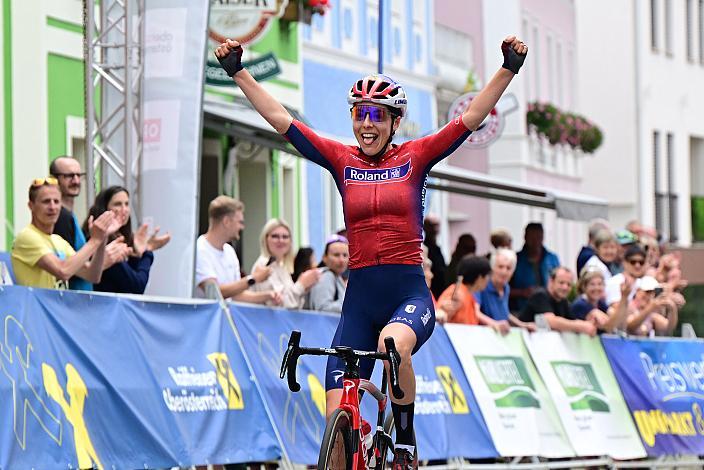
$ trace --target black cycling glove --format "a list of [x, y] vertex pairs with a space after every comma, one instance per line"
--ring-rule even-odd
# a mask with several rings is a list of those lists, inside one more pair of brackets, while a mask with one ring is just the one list
[[238, 46], [231, 50], [231, 51], [226, 57], [222, 58], [218, 57], [218, 61], [219, 61], [222, 67], [231, 78], [238, 72], [244, 68], [242, 65], [241, 59], [243, 54], [243, 49], [239, 44]]
[[503, 42], [501, 47], [504, 58], [504, 63], [503, 61], [502, 67], [507, 69], [517, 75], [526, 58], [526, 54], [518, 54], [513, 48], [510, 43]]

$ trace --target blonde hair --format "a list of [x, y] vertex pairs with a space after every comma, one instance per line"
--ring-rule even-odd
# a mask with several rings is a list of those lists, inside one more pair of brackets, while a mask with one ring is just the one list
[[587, 266], [582, 269], [577, 285], [578, 292], [581, 294], [585, 294], [587, 284], [593, 279], [599, 276], [605, 282], [605, 278], [603, 273], [598, 267], [592, 266]]
[[292, 231], [288, 223], [282, 219], [276, 218], [272, 218], [266, 222], [262, 229], [260, 236], [260, 250], [262, 258], [267, 259], [272, 256], [272, 255], [267, 246], [267, 238], [270, 233], [277, 228], [284, 227], [289, 233], [291, 243], [289, 251], [284, 256], [283, 263], [289, 273], [293, 273], [294, 259], [293, 246]]
[[220, 195], [212, 200], [209, 205], [208, 214], [210, 221], [214, 222], [218, 222], [226, 216], [240, 211], [244, 211], [244, 204], [240, 201], [225, 195]]

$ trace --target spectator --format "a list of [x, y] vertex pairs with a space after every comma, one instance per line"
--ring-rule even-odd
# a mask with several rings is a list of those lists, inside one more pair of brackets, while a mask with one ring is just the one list
[[14, 241], [11, 256], [17, 284], [35, 287], [64, 289], [68, 288], [68, 280], [75, 275], [93, 283], [100, 282], [107, 238], [118, 229], [119, 225], [112, 213], [89, 219], [90, 240], [76, 252], [69, 243], [60, 236], [53, 234], [54, 227], [61, 209], [60, 201], [61, 195], [56, 178], [40, 178], [34, 180], [29, 189], [29, 208], [31, 212], [31, 223], [20, 232]]
[[523, 248], [517, 255], [517, 263], [515, 272], [511, 280], [510, 305], [512, 311], [521, 311], [525, 305], [527, 300], [533, 293], [535, 289], [547, 286], [551, 271], [560, 265], [559, 257], [543, 246], [544, 230], [541, 223], [530, 223], [525, 227], [524, 239], [525, 243]]
[[308, 270], [316, 268], [317, 265], [314, 253], [314, 250], [310, 247], [300, 247], [294, 259], [293, 266], [292, 278], [295, 283], [300, 275], [300, 274]]
[[600, 219], [595, 219], [590, 224], [588, 232], [588, 244], [582, 247], [577, 259], [577, 273], [581, 273], [586, 263], [592, 256], [596, 254], [594, 242], [597, 234], [598, 233], [603, 230], [610, 230], [609, 224], [606, 220]]
[[[81, 170], [80, 163], [74, 158], [67, 156], [62, 156], [54, 159], [49, 168], [50, 174], [57, 179], [61, 195], [61, 210], [53, 233], [59, 235], [71, 245], [74, 251], [78, 251], [86, 242], [85, 235], [73, 210], [75, 200], [80, 194], [82, 178], [86, 175]], [[119, 236], [106, 246], [103, 265], [103, 271], [116, 263], [127, 259], [130, 249]], [[93, 291], [93, 284], [75, 275], [69, 281], [69, 288], [74, 290]]]
[[567, 297], [572, 287], [573, 275], [569, 268], [560, 266], [554, 269], [550, 274], [547, 289], [537, 289], [527, 301], [519, 317], [522, 322], [534, 322], [536, 315], [543, 314], [551, 329], [558, 331], [568, 331], [587, 334], [593, 337], [596, 333], [596, 328], [593, 322], [578, 319], [571, 314]]
[[583, 269], [590, 268], [598, 269], [602, 275], [603, 281], [607, 281], [612, 277], [611, 266], [617, 261], [618, 253], [618, 244], [614, 235], [609, 230], [601, 230], [595, 235], [593, 242], [596, 249], [595, 253], [585, 264]]
[[311, 287], [308, 297], [306, 308], [313, 310], [341, 313], [344, 300], [346, 287], [346, 281], [342, 278], [342, 274], [347, 270], [349, 259], [349, 243], [346, 238], [339, 235], [335, 235], [327, 240], [324, 251], [323, 259], [324, 267], [320, 269], [321, 273], [319, 281]]
[[616, 260], [611, 267], [611, 271], [614, 275], [622, 273], [624, 270], [624, 265], [625, 253], [628, 248], [638, 243], [638, 239], [635, 234], [627, 230], [619, 230], [615, 235], [619, 246], [618, 249], [618, 255]]
[[[429, 290], [432, 283], [433, 276], [432, 267], [432, 262], [428, 256], [428, 249], [425, 245], [421, 245], [421, 251], [422, 263], [425, 280]], [[436, 305], [436, 299], [434, 295], [430, 292], [434, 305]]]
[[429, 214], [424, 218], [423, 226], [425, 237], [423, 243], [428, 249], [428, 256], [432, 264], [433, 279], [431, 286], [431, 292], [437, 299], [447, 286], [445, 274], [446, 269], [446, 263], [441, 250], [437, 243], [437, 239], [440, 228], [440, 222], [436, 215]]
[[457, 279], [457, 267], [461, 259], [466, 256], [476, 254], [476, 241], [473, 235], [469, 233], [464, 233], [458, 238], [457, 243], [449, 264], [446, 269], [445, 276], [445, 285], [450, 285]]
[[208, 231], [197, 239], [196, 248], [195, 293], [196, 297], [206, 297], [206, 287], [209, 282], [215, 283], [225, 299], [233, 299], [238, 301], [262, 304], [269, 301], [273, 304], [280, 304], [280, 296], [272, 290], [266, 290], [259, 292], [248, 291], [248, 287], [264, 281], [271, 275], [271, 268], [262, 265], [253, 270], [251, 275], [241, 278], [239, 260], [230, 242], [239, 240], [241, 231], [244, 227], [244, 205], [239, 201], [227, 196], [221, 195], [211, 201], [208, 210], [209, 222]]
[[[261, 233], [260, 242], [261, 255], [254, 263], [252, 271], [259, 267], [270, 265], [272, 272], [270, 277], [266, 280], [251, 287], [255, 291], [264, 291], [273, 290], [281, 295], [282, 307], [290, 309], [303, 308], [306, 294], [319, 279], [321, 273], [317, 270], [310, 270], [303, 272], [295, 283], [292, 278], [293, 266], [291, 231], [289, 225], [281, 219], [270, 219], [264, 226]], [[267, 305], [273, 305], [272, 301], [266, 301]]]
[[505, 229], [500, 228], [492, 231], [490, 235], [490, 242], [494, 250], [498, 250], [500, 248], [512, 249], [512, 238], [509, 232]]
[[577, 287], [579, 295], [571, 305], [570, 310], [573, 317], [582, 320], [592, 321], [598, 327], [603, 326], [608, 320], [608, 306], [604, 300], [605, 282], [604, 272], [600, 267], [587, 265], [583, 269], [578, 281]]
[[658, 335], [663, 336], [671, 335], [678, 323], [678, 309], [674, 302], [663, 293], [662, 289], [656, 279], [650, 276], [644, 276], [635, 283], [635, 295], [629, 306], [630, 310], [628, 317], [628, 333], [640, 336]]
[[628, 296], [629, 303], [635, 295], [636, 284], [630, 282], [639, 279], [643, 277], [647, 270], [646, 253], [640, 245], [635, 244], [631, 244], [624, 253], [624, 272], [616, 275], [609, 279], [606, 283], [605, 300], [608, 306], [613, 306], [621, 300], [621, 286], [626, 280], [633, 285]]
[[490, 262], [484, 257], [469, 255], [461, 260], [458, 266], [458, 277], [455, 283], [447, 287], [438, 300], [438, 309], [436, 313], [436, 320], [441, 323], [448, 322], [475, 325], [481, 324], [489, 326], [501, 334], [507, 334], [510, 330], [510, 326], [507, 320], [495, 320], [487, 316], [480, 311], [474, 296], [478, 292], [485, 289], [488, 283], [491, 272]]
[[509, 312], [509, 298], [510, 290], [509, 281], [514, 271], [516, 263], [516, 254], [512, 250], [505, 248], [498, 248], [492, 256], [490, 260], [492, 270], [490, 279], [485, 289], [475, 293], [475, 299], [478, 303], [481, 312], [491, 318], [497, 321], [507, 321], [512, 325], [527, 328], [531, 330], [535, 330], [535, 325], [522, 322]]
[[[130, 254], [127, 260], [116, 263], [104, 270], [101, 281], [93, 287], [97, 291], [121, 293], [143, 294], [146, 288], [153, 259], [153, 252], [167, 244], [170, 240], [170, 234], [158, 235], [159, 230], [158, 226], [151, 235], [147, 223], [140, 226], [136, 233], [132, 233], [130, 201], [128, 191], [120, 186], [111, 186], [98, 193], [95, 202], [89, 211], [89, 217], [97, 217], [106, 212], [112, 212], [119, 224], [119, 228], [115, 236], [122, 239], [131, 250]], [[84, 222], [83, 229], [86, 234], [88, 230], [88, 219]]]

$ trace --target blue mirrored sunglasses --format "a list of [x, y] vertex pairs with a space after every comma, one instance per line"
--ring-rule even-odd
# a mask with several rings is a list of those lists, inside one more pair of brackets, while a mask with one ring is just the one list
[[387, 109], [383, 107], [371, 105], [364, 105], [360, 104], [355, 106], [351, 108], [352, 118], [356, 121], [364, 121], [367, 114], [372, 122], [381, 122], [385, 121], [389, 113]]

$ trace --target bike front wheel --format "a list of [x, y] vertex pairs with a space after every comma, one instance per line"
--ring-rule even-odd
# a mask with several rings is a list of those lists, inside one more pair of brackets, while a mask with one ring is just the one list
[[353, 453], [352, 450], [352, 440], [353, 436], [351, 422], [348, 413], [341, 409], [336, 409], [329, 420], [326, 427], [320, 451], [317, 470], [352, 470]]

